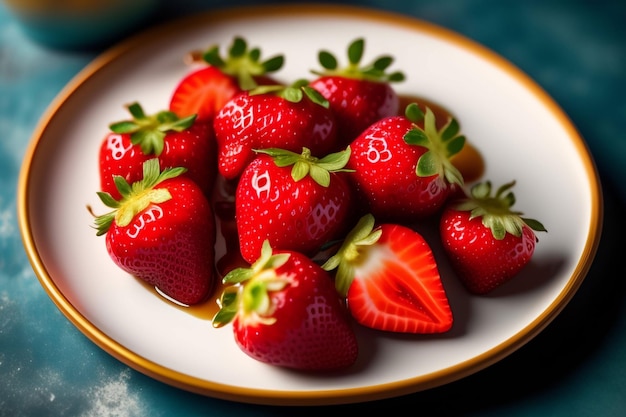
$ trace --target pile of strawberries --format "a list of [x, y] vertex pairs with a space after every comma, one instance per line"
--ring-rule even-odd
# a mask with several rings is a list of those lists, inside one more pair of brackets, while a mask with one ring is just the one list
[[[454, 160], [468, 146], [457, 121], [448, 114], [418, 101], [403, 106], [391, 83], [404, 81], [404, 73], [388, 71], [394, 59], [385, 55], [363, 66], [364, 39], [355, 39], [347, 49], [348, 64], [342, 67], [328, 51], [319, 51], [320, 69], [313, 80], [300, 79], [288, 84], [274, 79], [271, 74], [284, 66], [283, 55], [262, 61], [259, 48], [250, 49], [244, 39], [236, 37], [223, 58], [217, 45], [195, 56], [197, 65], [174, 87], [168, 109], [148, 116], [138, 102], [128, 106], [132, 119], [113, 123], [100, 148], [101, 201], [113, 210], [94, 219], [98, 235], [106, 235], [106, 248], [113, 261], [125, 271], [157, 288], [162, 295], [180, 304], [193, 305], [211, 298], [220, 279], [225, 287], [217, 299], [220, 309], [213, 319], [214, 328], [231, 323], [237, 345], [257, 361], [310, 372], [347, 368], [357, 360], [358, 346], [353, 326], [360, 325], [387, 332], [431, 334], [447, 332], [453, 325], [453, 316], [432, 250], [425, 238], [411, 226], [419, 222], [438, 222], [441, 244], [457, 276], [472, 294], [486, 294], [516, 275], [531, 260], [537, 240], [534, 231], [546, 231], [541, 224], [514, 211], [513, 181], [493, 190], [489, 181], [476, 184], [466, 193], [463, 174]], [[229, 252], [240, 259], [218, 269], [215, 251], [218, 229], [225, 235]]]

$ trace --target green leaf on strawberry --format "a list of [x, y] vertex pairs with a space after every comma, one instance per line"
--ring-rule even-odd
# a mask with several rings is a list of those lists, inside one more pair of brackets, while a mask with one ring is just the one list
[[273, 254], [269, 241], [265, 240], [262, 247], [261, 255], [257, 261], [252, 264], [250, 268], [237, 268], [229, 272], [223, 279], [224, 284], [238, 284], [246, 282], [243, 286], [231, 286], [226, 288], [219, 301], [220, 309], [213, 318], [213, 327], [219, 328], [232, 321], [240, 308], [243, 314], [254, 314], [266, 324], [271, 324], [276, 320], [271, 317], [267, 317], [270, 309], [269, 291], [279, 291], [287, 285], [287, 281], [278, 277], [275, 270], [285, 264], [290, 257], [288, 253]]
[[257, 84], [254, 77], [277, 71], [284, 65], [284, 55], [278, 55], [263, 61], [260, 60], [261, 52], [259, 48], [253, 48], [249, 49], [246, 40], [240, 37], [235, 37], [228, 51], [228, 55], [223, 58], [220, 54], [218, 45], [214, 45], [202, 53], [202, 59], [209, 64], [218, 68], [225, 74], [237, 77], [239, 86], [243, 90], [249, 90], [255, 88]]
[[287, 86], [278, 84], [274, 85], [264, 85], [255, 87], [247, 92], [251, 95], [267, 94], [271, 93], [283, 98], [288, 101], [294, 103], [300, 102], [305, 96], [313, 102], [326, 108], [329, 108], [329, 102], [315, 89], [309, 86], [308, 80], [304, 79], [300, 79]]
[[115, 183], [122, 197], [120, 200], [115, 200], [109, 193], [103, 192], [96, 192], [101, 200], [106, 206], [114, 209], [113, 211], [95, 218], [95, 224], [97, 231], [97, 237], [107, 233], [114, 219], [120, 228], [128, 225], [137, 214], [153, 203], [160, 203], [171, 199], [171, 195], [167, 189], [161, 188], [153, 188], [158, 184], [168, 179], [176, 177], [186, 172], [186, 168], [179, 167], [175, 168], [170, 168], [160, 171], [160, 165], [157, 157], [146, 161], [143, 165], [143, 179], [131, 185], [121, 176], [114, 176]]
[[325, 50], [318, 51], [318, 59], [322, 70], [310, 70], [318, 77], [310, 82], [310, 86], [320, 93], [329, 103], [329, 108], [334, 112], [337, 128], [337, 149], [347, 146], [369, 126], [383, 118], [397, 115], [401, 100], [391, 84], [402, 81], [406, 78], [401, 71], [391, 72], [387, 70], [393, 62], [393, 58], [389, 56], [382, 56], [365, 65], [360, 64], [364, 53], [365, 40], [360, 38], [351, 42], [348, 46], [348, 63], [342, 68], [333, 54]]
[[135, 102], [127, 106], [127, 107], [132, 116], [132, 120], [126, 120], [112, 123], [109, 127], [114, 133], [123, 134], [130, 134], [130, 138], [133, 145], [140, 145], [142, 152], [147, 155], [153, 154], [159, 156], [162, 152], [164, 148], [164, 140], [167, 132], [170, 131], [182, 132], [192, 126], [196, 118], [196, 115], [191, 115], [180, 119], [173, 111], [161, 111], [153, 115], [146, 115], [143, 109], [139, 103]]
[[224, 105], [233, 97], [243, 91], [247, 91], [259, 85], [278, 83], [268, 74], [281, 68], [284, 62], [284, 56], [280, 55], [261, 61], [261, 53], [259, 48], [249, 49], [247, 43], [243, 38], [235, 37], [225, 57], [220, 56], [219, 46], [215, 45], [204, 51], [193, 51], [186, 56], [188, 63], [196, 63], [205, 64], [185, 75], [174, 89], [170, 100], [169, 109], [180, 115], [197, 114], [197, 119], [211, 121]]
[[467, 138], [459, 134], [459, 124], [455, 118], [451, 118], [441, 129], [437, 130], [435, 116], [432, 110], [427, 107], [425, 114], [416, 103], [410, 103], [405, 110], [405, 116], [415, 123], [423, 121], [423, 128], [416, 125], [404, 135], [404, 139], [407, 144], [425, 147], [429, 150], [420, 157], [416, 166], [416, 174], [421, 177], [426, 177], [434, 175], [444, 176], [450, 184], [457, 184], [462, 186], [464, 182], [461, 172], [450, 161], [451, 157], [461, 151]]
[[329, 154], [322, 158], [318, 158], [312, 155], [310, 149], [304, 147], [301, 154], [282, 149], [273, 148], [254, 150], [258, 153], [263, 153], [271, 156], [278, 167], [293, 166], [291, 173], [293, 180], [297, 182], [301, 180], [308, 175], [318, 184], [324, 187], [330, 186], [330, 173], [335, 172], [351, 172], [351, 170], [344, 168], [350, 157], [350, 147], [338, 152]]
[[364, 53], [365, 43], [364, 39], [359, 38], [352, 41], [348, 46], [347, 54], [348, 58], [348, 65], [342, 68], [339, 67], [337, 58], [330, 52], [323, 50], [319, 52], [318, 57], [319, 63], [325, 69], [322, 71], [311, 71], [315, 74], [320, 75], [343, 76], [351, 78], [383, 82], [397, 82], [404, 81], [405, 77], [403, 73], [399, 71], [389, 73], [386, 71], [393, 62], [393, 58], [389, 56], [382, 56], [377, 58], [371, 63], [361, 66], [361, 61]]
[[470, 193], [471, 198], [462, 200], [453, 207], [457, 210], [466, 211], [471, 211], [470, 219], [477, 218], [482, 218], [482, 222], [484, 226], [490, 229], [495, 239], [500, 240], [504, 239], [507, 232], [517, 237], [521, 236], [523, 228], [525, 224], [535, 231], [547, 231], [541, 222], [534, 219], [526, 218], [521, 217], [522, 212], [516, 211], [512, 211], [511, 208], [515, 203], [515, 195], [509, 190], [515, 185], [515, 181], [504, 184], [497, 189], [495, 195], [492, 195], [492, 185], [490, 181], [486, 181], [475, 185], [471, 188]]
[[379, 228], [374, 230], [375, 220], [371, 213], [359, 219], [359, 221], [346, 237], [342, 245], [337, 252], [326, 261], [321, 267], [328, 271], [336, 269], [335, 282], [336, 288], [339, 294], [345, 297], [352, 282], [355, 276], [355, 263], [362, 254], [362, 248], [370, 246], [374, 244], [380, 239], [382, 232]]

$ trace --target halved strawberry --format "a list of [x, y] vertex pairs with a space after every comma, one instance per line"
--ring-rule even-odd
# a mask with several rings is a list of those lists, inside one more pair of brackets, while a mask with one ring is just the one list
[[284, 62], [284, 55], [278, 55], [260, 62], [260, 49], [256, 48], [249, 49], [245, 40], [239, 37], [235, 37], [226, 57], [221, 58], [218, 46], [213, 46], [202, 53], [197, 53], [191, 58], [194, 62], [199, 60], [206, 65], [194, 70], [185, 76], [175, 88], [171, 97], [169, 106], [170, 110], [179, 115], [196, 114], [199, 120], [212, 120], [217, 112], [236, 94], [263, 84], [273, 84], [277, 82], [266, 75], [281, 68]]
[[196, 304], [206, 299], [214, 285], [214, 245], [216, 240], [214, 218], [210, 204], [197, 184], [182, 174], [186, 168], [170, 168], [160, 171], [158, 159], [154, 158], [143, 163], [143, 179], [130, 185], [122, 176], [115, 176], [115, 182], [123, 198], [116, 200], [109, 193], [97, 192], [102, 202], [113, 210], [94, 219], [98, 237], [106, 234], [106, 247], [111, 258], [121, 269], [155, 287], [163, 294], [176, 302], [187, 305]]
[[448, 331], [453, 323], [453, 316], [445, 290], [441, 281], [437, 264], [431, 249], [425, 239], [417, 231], [401, 225], [387, 223], [375, 227], [375, 218], [369, 214], [362, 217], [356, 226], [348, 235], [337, 253], [328, 259], [321, 268], [330, 271], [337, 269], [335, 279], [337, 292], [346, 298], [348, 308], [352, 316], [362, 325], [379, 330], [402, 333], [440, 333]]
[[450, 202], [443, 211], [440, 221], [440, 235], [444, 250], [459, 278], [470, 292], [477, 294], [487, 294], [515, 276], [529, 263], [535, 250], [537, 239], [534, 231], [546, 231], [545, 227], [537, 220], [523, 217], [521, 212], [513, 211], [512, 207], [516, 200], [514, 194], [510, 191], [516, 182], [510, 182], [499, 187], [493, 196], [490, 181], [486, 181], [473, 186], [468, 197]]
[[224, 283], [233, 285], [226, 287], [220, 299], [220, 310], [213, 319], [213, 326], [220, 327], [232, 322], [235, 341], [242, 351], [254, 359], [273, 365], [309, 371], [326, 371], [347, 368], [355, 362], [358, 354], [357, 341], [345, 310], [334, 288], [329, 274], [305, 255], [291, 251], [273, 251], [268, 241], [264, 241], [260, 258], [249, 268], [238, 268], [233, 270], [223, 279]]

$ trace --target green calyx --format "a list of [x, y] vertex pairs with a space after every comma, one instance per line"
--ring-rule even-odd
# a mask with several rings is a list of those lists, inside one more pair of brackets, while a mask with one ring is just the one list
[[169, 190], [162, 188], [155, 189], [154, 187], [165, 180], [176, 177], [187, 171], [186, 168], [170, 168], [160, 171], [160, 164], [158, 158], [153, 158], [143, 163], [143, 179], [130, 185], [122, 176], [115, 176], [114, 179], [115, 184], [121, 196], [121, 200], [115, 200], [109, 193], [103, 192], [96, 192], [100, 199], [106, 206], [115, 209], [111, 212], [95, 217], [95, 227], [97, 230], [97, 237], [105, 234], [109, 229], [114, 220], [118, 226], [123, 227], [127, 226], [135, 216], [151, 204], [156, 204], [164, 202], [172, 198]]
[[318, 158], [311, 155], [311, 150], [303, 146], [303, 152], [300, 154], [286, 150], [277, 148], [271, 148], [255, 150], [258, 153], [263, 153], [271, 156], [275, 164], [279, 167], [283, 167], [292, 166], [291, 176], [296, 183], [308, 175], [318, 184], [327, 188], [330, 184], [330, 173], [339, 172], [354, 172], [344, 168], [350, 158], [351, 149], [348, 146], [345, 150], [329, 154], [322, 158]]
[[338, 292], [341, 296], [345, 297], [354, 278], [354, 266], [362, 259], [361, 254], [363, 249], [373, 245], [380, 239], [382, 232], [379, 228], [374, 229], [375, 221], [373, 215], [367, 214], [361, 218], [357, 224], [346, 237], [338, 251], [332, 256], [322, 265], [322, 269], [329, 271], [337, 269], [335, 276], [335, 286]]
[[244, 318], [248, 318], [264, 324], [271, 324], [276, 321], [271, 315], [272, 306], [269, 294], [274, 291], [280, 291], [288, 285], [288, 280], [277, 275], [276, 269], [285, 264], [290, 257], [289, 253], [273, 254], [269, 241], [265, 240], [262, 245], [261, 254], [257, 261], [248, 268], [238, 268], [231, 270], [223, 279], [224, 284], [234, 284], [224, 290], [218, 302], [220, 309], [213, 318], [212, 325], [217, 328], [223, 326], [232, 321], [237, 314], [241, 312]]
[[297, 103], [301, 101], [305, 96], [314, 103], [326, 108], [329, 108], [329, 101], [321, 95], [317, 90], [309, 86], [308, 80], [304, 79], [300, 79], [288, 86], [280, 85], [262, 85], [249, 90], [249, 95], [274, 94], [290, 102]]
[[239, 85], [242, 90], [249, 90], [255, 88], [257, 84], [253, 77], [277, 71], [284, 65], [284, 56], [280, 54], [261, 62], [261, 52], [259, 48], [253, 48], [249, 49], [246, 41], [240, 37], [235, 37], [231, 45], [225, 58], [221, 56], [217, 45], [211, 47], [202, 53], [202, 59], [207, 63], [220, 69], [224, 73], [236, 77]]
[[180, 119], [174, 112], [168, 111], [161, 111], [153, 115], [146, 115], [143, 109], [139, 103], [135, 102], [127, 106], [127, 107], [133, 118], [130, 120], [121, 121], [110, 124], [109, 128], [115, 133], [122, 134], [130, 134], [130, 139], [133, 145], [139, 145], [142, 151], [146, 155], [154, 155], [159, 156], [164, 148], [164, 140], [167, 132], [172, 131], [180, 132], [185, 130], [192, 126], [196, 118], [195, 114]]
[[330, 52], [323, 50], [319, 52], [318, 57], [319, 62], [324, 70], [320, 71], [310, 71], [314, 74], [322, 76], [341, 76], [349, 78], [360, 79], [382, 82], [397, 82], [404, 81], [405, 76], [401, 71], [391, 72], [386, 72], [393, 62], [392, 56], [382, 56], [377, 58], [369, 64], [361, 65], [361, 61], [364, 53], [365, 43], [364, 39], [358, 38], [350, 43], [347, 50], [348, 64], [344, 67], [339, 67], [337, 58]]
[[470, 219], [477, 218], [482, 218], [482, 224], [490, 229], [495, 239], [500, 240], [505, 238], [507, 232], [517, 237], [521, 236], [524, 224], [536, 231], [547, 231], [543, 225], [537, 220], [521, 217], [521, 212], [512, 211], [512, 207], [515, 203], [515, 196], [510, 190], [515, 184], [515, 180], [500, 186], [497, 190], [495, 195], [492, 195], [492, 186], [490, 180], [473, 186], [470, 191], [470, 197], [455, 204], [454, 208], [463, 211], [470, 211]]
[[416, 168], [416, 176], [423, 177], [438, 175], [444, 178], [451, 184], [463, 185], [464, 181], [461, 173], [451, 162], [451, 157], [461, 151], [465, 144], [466, 139], [463, 135], [459, 135], [459, 124], [455, 118], [451, 118], [439, 131], [436, 127], [436, 117], [430, 108], [426, 107], [425, 114], [416, 103], [410, 103], [405, 110], [405, 115], [413, 124], [423, 120], [424, 129], [416, 125], [404, 135], [404, 140], [407, 144], [421, 146], [429, 149], [419, 158]]

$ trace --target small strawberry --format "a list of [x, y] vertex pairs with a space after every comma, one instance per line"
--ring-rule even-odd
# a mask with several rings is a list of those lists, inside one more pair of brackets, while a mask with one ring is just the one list
[[348, 235], [337, 253], [328, 259], [322, 268], [331, 271], [337, 268], [335, 282], [338, 293], [346, 299], [347, 306], [352, 316], [362, 325], [379, 330], [402, 333], [418, 333], [423, 334], [447, 332], [453, 324], [453, 317], [445, 290], [441, 281], [436, 261], [430, 247], [421, 234], [405, 226], [387, 223], [375, 227], [374, 217], [369, 214], [362, 217], [356, 226]]
[[160, 172], [158, 159], [154, 158], [143, 163], [143, 179], [130, 185], [121, 175], [114, 178], [122, 198], [118, 201], [108, 193], [98, 191], [98, 197], [114, 211], [94, 218], [98, 236], [106, 234], [106, 247], [111, 258], [120, 268], [153, 286], [164, 295], [181, 304], [190, 305], [203, 301], [212, 290], [214, 278], [214, 247], [216, 236], [213, 213], [209, 203], [196, 183], [182, 175], [184, 168], [168, 168]]
[[273, 251], [268, 241], [264, 241], [260, 258], [249, 268], [237, 268], [228, 273], [223, 283], [235, 285], [227, 286], [219, 300], [220, 310], [213, 318], [213, 326], [220, 327], [232, 322], [235, 341], [242, 351], [256, 360], [272, 365], [307, 371], [329, 371], [347, 368], [356, 361], [358, 354], [357, 340], [345, 310], [335, 290], [330, 275], [308, 257], [297, 252], [285, 251]]
[[509, 190], [515, 185], [514, 181], [501, 186], [493, 197], [490, 181], [474, 185], [471, 189], [471, 195], [467, 198], [450, 202], [443, 211], [440, 222], [440, 234], [443, 247], [455, 272], [470, 292], [477, 294], [486, 294], [518, 274], [530, 260], [534, 252], [537, 240], [534, 231], [546, 231], [543, 225], [535, 220], [521, 217], [521, 213], [510, 210], [515, 202], [515, 195]]
[[192, 63], [200, 61], [203, 65], [189, 73], [181, 80], [175, 88], [170, 100], [169, 109], [179, 115], [197, 114], [199, 120], [212, 120], [225, 103], [237, 94], [263, 84], [276, 84], [267, 74], [280, 70], [284, 62], [284, 55], [278, 55], [260, 62], [260, 48], [249, 49], [245, 40], [239, 37], [235, 37], [226, 57], [221, 58], [218, 46], [213, 46], [205, 51], [191, 54]]
[[263, 241], [268, 240], [275, 249], [298, 251], [310, 256], [317, 253], [323, 245], [341, 236], [348, 226], [352, 200], [350, 187], [343, 168], [350, 154], [349, 148], [343, 151], [328, 155], [320, 159], [313, 156], [306, 147], [301, 154], [274, 148], [258, 151], [259, 155], [244, 170], [237, 187], [235, 198], [235, 215], [239, 237], [241, 255], [250, 264], [260, 256]]
[[315, 90], [307, 86], [305, 80], [299, 80], [288, 86], [277, 85], [260, 87], [237, 95], [222, 108], [215, 117], [214, 124], [218, 150], [218, 172], [228, 180], [236, 179], [247, 165], [255, 157], [253, 149], [278, 148], [298, 152], [305, 146], [315, 154], [326, 154], [335, 148], [336, 132], [335, 120], [326, 100]]
[[399, 82], [404, 80], [404, 74], [400, 72], [386, 73], [387, 68], [393, 63], [393, 58], [388, 56], [381, 56], [368, 65], [361, 66], [365, 43], [363, 39], [356, 39], [349, 45], [347, 53], [349, 62], [347, 66], [340, 68], [336, 58], [332, 53], [323, 50], [319, 52], [318, 58], [323, 70], [311, 72], [319, 76], [309, 84], [323, 95], [330, 103], [330, 107], [336, 116], [338, 128], [338, 149], [345, 147], [366, 128], [373, 123], [385, 117], [398, 115], [400, 100], [396, 92], [391, 86], [391, 82]]
[[351, 143], [352, 154], [346, 168], [356, 171], [350, 177], [353, 181], [356, 191], [370, 212], [379, 220], [392, 220], [404, 223], [422, 219], [432, 215], [442, 207], [453, 189], [452, 185], [463, 185], [462, 175], [449, 159], [463, 147], [466, 139], [458, 134], [459, 128], [457, 121], [452, 117], [439, 131], [435, 126], [436, 121], [433, 112], [427, 107], [424, 112], [416, 103], [406, 106], [405, 115], [387, 117], [373, 124]]
[[217, 173], [215, 166], [216, 156], [216, 148], [212, 125], [208, 123], [198, 122], [193, 115], [181, 118], [169, 111], [161, 111], [153, 115], [146, 115], [140, 104], [135, 102], [127, 107], [133, 119], [110, 124], [111, 132], [107, 134], [100, 147], [99, 154], [99, 163], [101, 190], [111, 194], [115, 199], [119, 199], [120, 195], [114, 182], [114, 175], [122, 175], [128, 183], [132, 183], [142, 178], [142, 165], [147, 160], [158, 157], [162, 168], [183, 167], [187, 169], [187, 175], [198, 184], [206, 195], [210, 195]]

